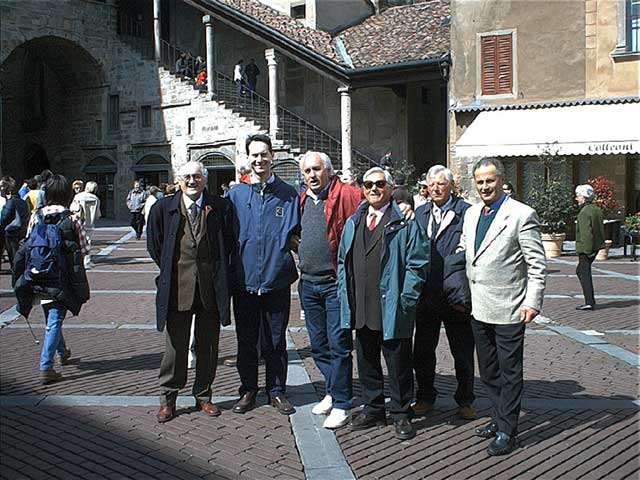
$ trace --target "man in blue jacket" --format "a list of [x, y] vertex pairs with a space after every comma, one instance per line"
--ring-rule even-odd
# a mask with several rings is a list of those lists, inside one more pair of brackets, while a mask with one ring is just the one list
[[413, 408], [416, 415], [422, 416], [432, 411], [438, 392], [434, 385], [436, 366], [436, 350], [440, 337], [440, 327], [444, 324], [450, 350], [453, 356], [456, 376], [458, 385], [454, 397], [459, 406], [458, 414], [462, 419], [473, 420], [476, 414], [472, 406], [474, 399], [474, 342], [470, 312], [460, 305], [450, 305], [457, 300], [446, 297], [444, 287], [445, 259], [454, 254], [460, 242], [465, 211], [471, 206], [461, 198], [453, 194], [453, 174], [449, 169], [441, 165], [435, 165], [427, 172], [427, 187], [431, 201], [416, 209], [416, 220], [424, 230], [430, 243], [430, 273], [419, 302], [417, 312], [414, 348], [414, 366], [417, 384], [417, 400]]
[[283, 414], [288, 415], [296, 411], [285, 396], [285, 389], [288, 359], [286, 347], [286, 333], [290, 310], [290, 286], [297, 278], [296, 267], [290, 250], [292, 237], [299, 233], [299, 203], [297, 193], [293, 187], [272, 174], [273, 151], [270, 138], [266, 135], [260, 134], [247, 137], [246, 150], [251, 169], [250, 184], [240, 183], [228, 191], [227, 196], [235, 210], [234, 233], [236, 237], [239, 257], [235, 270], [233, 301], [238, 345], [237, 367], [241, 378], [240, 398], [233, 408], [234, 413], [244, 413], [255, 407], [258, 384], [259, 353], [264, 357], [266, 369], [266, 389], [271, 405]]
[[404, 440], [412, 438], [415, 434], [410, 422], [413, 389], [412, 360], [412, 338], [415, 319], [415, 310], [426, 275], [429, 251], [423, 232], [414, 220], [406, 221], [396, 203], [392, 200], [393, 180], [388, 171], [375, 167], [365, 173], [363, 183], [366, 202], [362, 203], [345, 224], [338, 251], [338, 289], [340, 300], [342, 328], [356, 329], [356, 353], [364, 407], [362, 413], [351, 421], [350, 429], [361, 430], [386, 424], [383, 374], [379, 354], [384, 355], [388, 370], [389, 388], [391, 395], [390, 410], [397, 438]]

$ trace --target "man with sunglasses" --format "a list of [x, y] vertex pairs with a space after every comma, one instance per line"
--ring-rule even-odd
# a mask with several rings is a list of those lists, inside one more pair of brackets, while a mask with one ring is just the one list
[[156, 280], [157, 287], [156, 306], [158, 331], [165, 331], [165, 349], [160, 368], [159, 381], [161, 389], [160, 401], [161, 407], [157, 415], [158, 422], [163, 423], [175, 418], [177, 394], [186, 384], [190, 335], [192, 319], [195, 314], [195, 343], [196, 359], [195, 378], [192, 392], [196, 401], [196, 408], [209, 416], [220, 416], [219, 408], [211, 403], [212, 385], [216, 371], [220, 325], [230, 325], [230, 288], [228, 278], [233, 242], [231, 233], [232, 209], [228, 201], [206, 191], [207, 171], [200, 162], [186, 162], [178, 172], [180, 192], [157, 201], [150, 210], [147, 232], [147, 247], [151, 257], [160, 268], [160, 273]]
[[392, 199], [393, 179], [388, 171], [375, 167], [366, 172], [363, 179], [365, 201], [346, 222], [338, 250], [338, 290], [340, 301], [342, 328], [356, 329], [356, 353], [364, 407], [362, 413], [351, 421], [350, 429], [362, 430], [386, 424], [384, 389], [384, 380], [380, 358], [381, 351], [386, 361], [391, 396], [390, 411], [395, 427], [396, 437], [403, 440], [412, 438], [415, 434], [410, 422], [413, 387], [412, 362], [412, 340], [416, 308], [422, 285], [426, 279], [429, 249], [422, 230], [414, 220], [407, 221], [396, 203]]
[[270, 137], [262, 133], [247, 137], [245, 147], [251, 170], [248, 183], [240, 182], [227, 192], [227, 197], [234, 206], [234, 231], [239, 259], [235, 270], [233, 300], [238, 346], [237, 366], [241, 381], [240, 398], [233, 408], [234, 413], [244, 414], [255, 407], [258, 388], [258, 367], [260, 352], [265, 360], [265, 389], [271, 404], [280, 414], [289, 415], [296, 411], [285, 396], [288, 359], [286, 345], [286, 334], [290, 310], [290, 286], [298, 278], [296, 267], [291, 252], [293, 237], [299, 233], [299, 209], [298, 195], [294, 188], [272, 173], [273, 151]]

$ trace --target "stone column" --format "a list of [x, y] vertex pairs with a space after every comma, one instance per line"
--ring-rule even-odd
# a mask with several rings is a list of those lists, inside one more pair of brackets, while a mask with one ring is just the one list
[[153, 5], [154, 36], [155, 58], [157, 61], [161, 60], [161, 27], [160, 18], [161, 4], [161, 0], [154, 0]]
[[278, 131], [278, 97], [277, 74], [277, 62], [274, 48], [265, 50], [265, 57], [267, 61], [268, 67], [269, 95], [269, 133], [273, 141], [275, 142]]
[[214, 96], [215, 87], [214, 58], [215, 51], [214, 50], [214, 38], [213, 19], [210, 15], [206, 15], [201, 18], [204, 25], [205, 23], [206, 35], [206, 51], [207, 73], [207, 89], [210, 97]]
[[352, 141], [351, 118], [351, 104], [350, 87], [346, 86], [342, 86], [337, 90], [340, 95], [341, 102], [341, 141], [342, 147], [341, 151], [342, 155], [342, 170], [344, 176], [351, 176], [352, 158]]

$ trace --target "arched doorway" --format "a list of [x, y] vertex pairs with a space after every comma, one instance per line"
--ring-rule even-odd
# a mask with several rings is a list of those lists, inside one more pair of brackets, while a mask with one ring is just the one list
[[294, 160], [282, 160], [274, 163], [272, 170], [283, 180], [296, 188], [298, 191], [302, 182], [302, 179], [298, 161]]
[[161, 154], [146, 154], [133, 168], [136, 179], [144, 179], [145, 183], [147, 187], [153, 185], [158, 186], [162, 183], [168, 183], [171, 166], [167, 160]]
[[236, 178], [235, 167], [233, 163], [228, 156], [221, 152], [214, 152], [203, 157], [200, 160], [208, 171], [208, 184], [207, 188], [209, 192], [221, 195], [224, 193], [222, 189], [223, 184], [228, 184]]
[[71, 175], [80, 168], [79, 159], [64, 149], [69, 145], [84, 145], [97, 142], [97, 137], [91, 138], [96, 121], [101, 121], [102, 116], [104, 79], [101, 65], [96, 59], [77, 43], [56, 36], [42, 36], [28, 41], [15, 48], [6, 58], [0, 68], [1, 119], [2, 171], [20, 179], [39, 173], [43, 168], [49, 168], [55, 172]]
[[90, 163], [83, 168], [88, 180], [95, 181], [98, 185], [98, 196], [100, 199], [102, 216], [108, 218], [115, 218], [115, 213], [114, 194], [115, 190], [114, 179], [117, 169], [115, 162], [105, 156], [97, 156]]
[[25, 165], [25, 179], [33, 177], [46, 169], [51, 169], [51, 167], [45, 150], [37, 144], [32, 144], [28, 149], [24, 157]]

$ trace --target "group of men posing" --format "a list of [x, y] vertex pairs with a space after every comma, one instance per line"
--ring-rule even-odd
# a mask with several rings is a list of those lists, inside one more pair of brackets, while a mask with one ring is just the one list
[[[180, 194], [157, 201], [150, 212], [146, 239], [150, 254], [160, 268], [157, 298], [157, 327], [166, 331], [166, 346], [160, 370], [161, 404], [157, 421], [167, 422], [176, 416], [176, 396], [186, 383], [191, 321], [195, 317], [196, 368], [193, 392], [198, 410], [215, 417], [221, 412], [211, 401], [211, 386], [216, 373], [220, 325], [230, 325], [230, 301], [232, 297], [238, 346], [237, 367], [241, 378], [240, 397], [231, 411], [242, 414], [256, 407], [259, 357], [265, 361], [265, 390], [273, 407], [286, 416], [296, 410], [285, 396], [287, 368], [286, 333], [290, 310], [290, 287], [298, 277], [292, 251], [299, 255], [299, 292], [315, 362], [325, 379], [326, 395], [311, 411], [326, 416], [324, 427], [333, 429], [345, 426], [358, 431], [387, 424], [381, 353], [387, 365], [391, 416], [397, 437], [404, 440], [416, 436], [410, 420], [431, 410], [438, 394], [435, 387], [436, 349], [443, 324], [454, 360], [458, 388], [455, 394], [459, 417], [473, 420], [474, 345], [477, 352], [481, 377], [493, 407], [491, 422], [474, 433], [493, 440], [487, 449], [490, 456], [510, 453], [516, 446], [517, 427], [523, 388], [523, 349], [525, 325], [540, 312], [547, 268], [535, 211], [503, 194], [504, 166], [492, 157], [477, 162], [472, 173], [482, 202], [472, 207], [453, 193], [453, 174], [443, 166], [432, 167], [427, 174], [431, 201], [413, 211], [392, 199], [393, 179], [388, 171], [375, 167], [364, 173], [362, 189], [342, 182], [333, 172], [330, 159], [323, 153], [307, 152], [299, 165], [307, 188], [300, 193], [272, 173], [273, 150], [269, 136], [255, 135], [247, 138], [246, 149], [251, 168], [250, 182], [236, 184], [223, 199], [206, 191], [207, 171], [199, 162], [187, 162], [179, 171]], [[353, 329], [363, 409], [358, 416], [351, 416]], [[418, 385], [416, 402], [412, 405], [414, 369]]]

